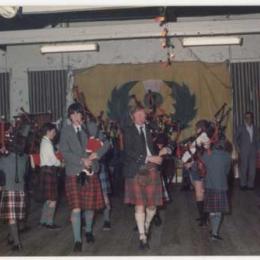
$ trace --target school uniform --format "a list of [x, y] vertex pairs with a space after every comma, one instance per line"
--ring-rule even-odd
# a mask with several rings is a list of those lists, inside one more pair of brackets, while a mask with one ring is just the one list
[[[77, 175], [83, 170], [84, 170], [84, 166], [81, 161], [82, 158], [87, 158], [87, 153], [85, 149], [87, 147], [88, 137], [83, 125], [79, 128], [79, 132], [77, 135], [77, 129], [72, 125], [65, 125], [61, 131], [60, 145], [60, 149], [62, 154], [64, 158], [66, 178], [65, 183], [66, 194], [69, 206], [72, 209], [79, 208], [83, 210], [90, 209], [96, 210], [104, 207], [104, 202], [100, 182], [97, 174], [90, 176], [88, 181], [86, 181], [83, 185], [79, 184]], [[99, 171], [99, 165], [97, 159], [92, 166], [92, 170], [96, 173]], [[97, 151], [98, 156], [99, 158], [103, 151]]]
[[229, 210], [228, 200], [227, 196], [228, 184], [227, 178], [230, 170], [231, 164], [231, 158], [229, 154], [225, 151], [213, 149], [210, 154], [206, 153], [201, 157], [205, 165], [207, 170], [207, 174], [205, 178], [205, 192], [204, 207], [204, 211], [209, 212], [228, 212]]
[[3, 188], [0, 204], [0, 219], [11, 220], [21, 220], [25, 218], [26, 212], [26, 205], [24, 187], [24, 178], [26, 171], [27, 161], [28, 159], [26, 155], [16, 155], [13, 153], [8, 154], [10, 155], [0, 157], [0, 169], [5, 175], [5, 184]]
[[61, 164], [60, 160], [58, 160], [54, 152], [54, 148], [51, 140], [49, 140], [47, 136], [44, 136], [41, 141], [40, 148], [40, 174], [41, 182], [43, 187], [44, 199], [47, 200], [53, 201], [57, 201], [58, 197], [58, 182], [57, 171]]

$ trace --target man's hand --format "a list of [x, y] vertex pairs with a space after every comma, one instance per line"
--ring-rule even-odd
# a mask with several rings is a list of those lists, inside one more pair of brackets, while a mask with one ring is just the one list
[[91, 153], [89, 157], [88, 158], [88, 159], [93, 160], [97, 159], [98, 158], [97, 153]]
[[162, 158], [159, 156], [149, 156], [148, 158], [148, 162], [149, 162], [159, 165], [162, 163]]
[[159, 156], [168, 155], [166, 154], [171, 154], [171, 152], [170, 148], [165, 147], [161, 149], [159, 153]]
[[88, 158], [83, 158], [81, 159], [83, 164], [85, 168], [90, 168], [92, 164], [92, 160], [91, 160]]

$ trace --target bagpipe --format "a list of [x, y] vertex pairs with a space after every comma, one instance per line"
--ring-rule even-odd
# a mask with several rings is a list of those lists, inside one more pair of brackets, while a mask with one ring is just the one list
[[[40, 158], [39, 151], [41, 139], [42, 138], [41, 129], [44, 124], [51, 121], [52, 117], [52, 113], [42, 113], [32, 114], [27, 112], [21, 107], [20, 109], [22, 113], [16, 116], [14, 116], [14, 120], [13, 124], [5, 120], [0, 120], [0, 156], [8, 155], [11, 152], [18, 154], [22, 154], [24, 153], [29, 155], [32, 168], [39, 167], [40, 165]], [[61, 152], [56, 152], [55, 154], [58, 159], [62, 160]]]
[[7, 155], [9, 150], [10, 145], [13, 141], [14, 138], [13, 133], [13, 129], [11, 124], [5, 120], [3, 119], [1, 119], [0, 122], [0, 156], [3, 155]]
[[[225, 133], [227, 122], [228, 116], [232, 108], [227, 108], [227, 104], [225, 102], [219, 110], [215, 113], [213, 121], [203, 120], [198, 121], [196, 125], [197, 129], [201, 129], [199, 132], [183, 141], [178, 144], [180, 150], [178, 156], [181, 160], [184, 165], [191, 165], [192, 161], [197, 163], [199, 172], [201, 176], [206, 176], [206, 170], [204, 164], [200, 158], [203, 153], [206, 152], [211, 153], [211, 147], [218, 145], [222, 140], [225, 144], [226, 138]], [[223, 147], [224, 149], [227, 147]]]
[[[89, 155], [93, 153], [95, 153], [105, 144], [98, 138], [97, 134], [96, 136], [90, 136], [88, 139], [87, 146], [86, 144], [85, 150], [87, 153]], [[92, 166], [88, 166], [90, 167], [85, 168], [80, 172], [77, 175], [77, 182], [81, 185], [83, 186], [89, 179], [89, 177], [93, 176], [95, 172], [94, 171], [92, 168]]]

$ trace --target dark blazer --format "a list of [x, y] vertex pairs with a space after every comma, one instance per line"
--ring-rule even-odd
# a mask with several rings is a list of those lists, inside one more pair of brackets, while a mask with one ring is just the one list
[[5, 190], [12, 191], [24, 191], [24, 180], [26, 172], [28, 157], [27, 155], [17, 155], [17, 173], [19, 180], [18, 184], [15, 182], [16, 168], [16, 158], [14, 153], [10, 153], [9, 155], [0, 157], [0, 169], [5, 175]]
[[232, 161], [230, 156], [226, 151], [218, 150], [213, 149], [210, 155], [206, 152], [202, 157], [203, 162], [204, 161], [207, 171], [207, 174], [205, 178], [205, 187], [208, 189], [220, 190], [224, 191], [228, 190], [228, 184], [227, 180], [228, 176], [231, 166], [231, 161]]
[[[125, 178], [133, 178], [136, 174], [140, 167], [140, 166], [144, 164], [146, 158], [144, 152], [143, 154], [142, 140], [137, 128], [134, 124], [132, 124], [124, 129], [123, 138], [124, 136], [124, 166], [123, 170]], [[152, 138], [148, 128], [146, 126], [146, 139], [148, 147], [152, 154], [153, 155], [155, 154], [153, 148]]]

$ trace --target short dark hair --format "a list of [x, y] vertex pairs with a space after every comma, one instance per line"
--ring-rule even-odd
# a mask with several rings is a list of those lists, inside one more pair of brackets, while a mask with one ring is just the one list
[[56, 127], [56, 125], [52, 123], [49, 122], [45, 123], [42, 127], [42, 134], [43, 136], [47, 134], [47, 132], [53, 130], [53, 129], [57, 130]]
[[77, 102], [76, 102], [72, 104], [68, 107], [68, 117], [70, 117], [70, 115], [76, 113], [74, 112], [78, 113], [81, 113], [82, 115], [84, 114], [84, 110], [81, 104]]
[[254, 116], [253, 112], [249, 111], [246, 111], [245, 114], [245, 116], [248, 115], [252, 116], [250, 117], [253, 118]]
[[196, 128], [199, 128], [203, 130], [201, 131], [206, 131], [209, 126], [209, 121], [208, 121], [204, 119], [197, 121], [196, 126], [195, 124]]

